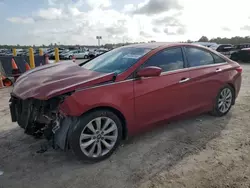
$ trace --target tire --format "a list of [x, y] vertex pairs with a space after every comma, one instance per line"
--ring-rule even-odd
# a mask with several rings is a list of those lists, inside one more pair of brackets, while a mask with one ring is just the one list
[[[230, 110], [234, 102], [235, 98], [235, 94], [234, 90], [231, 86], [227, 85], [225, 86], [219, 90], [218, 94], [217, 95], [215, 103], [212, 111], [211, 114], [212, 115], [217, 117], [221, 117], [227, 114]], [[223, 94], [221, 93], [226, 92], [231, 93], [228, 95], [231, 95], [231, 100], [225, 100], [227, 101], [226, 104], [228, 104], [224, 107], [226, 107], [223, 111], [221, 107], [223, 105], [219, 105], [219, 103], [224, 103], [222, 104], [226, 103], [221, 102], [223, 97], [222, 96]]]
[[95, 57], [92, 53], [90, 56], [89, 54], [89, 58], [92, 59]]
[[88, 56], [86, 55], [85, 54], [84, 59], [88, 59]]
[[[112, 112], [104, 109], [105, 110], [98, 110], [91, 112], [79, 117], [78, 123], [72, 128], [69, 134], [69, 143], [70, 147], [78, 158], [86, 162], [98, 162], [103, 160], [109, 157], [116, 149], [119, 145], [122, 138], [122, 124], [119, 118]], [[101, 119], [101, 128], [105, 128], [106, 119], [112, 122], [106, 127], [105, 131], [100, 131], [100, 133], [94, 133], [94, 131], [98, 130], [97, 125], [97, 121]], [[104, 133], [115, 128], [117, 129], [109, 133], [102, 137], [101, 133], [105, 134]], [[113, 139], [104, 139], [108, 137]], [[92, 138], [86, 138], [90, 136]], [[92, 121], [92, 126], [90, 125]], [[83, 132], [84, 134], [86, 136], [83, 136]], [[101, 130], [103, 129], [98, 129]], [[108, 143], [108, 148], [107, 146]]]

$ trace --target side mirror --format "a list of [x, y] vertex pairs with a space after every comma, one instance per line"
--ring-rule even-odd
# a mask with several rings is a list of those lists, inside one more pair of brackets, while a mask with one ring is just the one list
[[148, 66], [150, 67], [146, 67], [141, 69], [137, 72], [137, 77], [152, 77], [159, 76], [161, 74], [162, 70], [161, 68], [154, 66]]

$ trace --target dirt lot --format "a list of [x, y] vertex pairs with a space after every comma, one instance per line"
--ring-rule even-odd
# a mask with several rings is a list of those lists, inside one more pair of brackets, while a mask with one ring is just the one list
[[189, 187], [193, 188], [198, 187], [250, 187], [250, 76], [250, 65], [243, 65], [244, 72], [242, 88], [238, 99], [235, 105], [227, 116], [222, 118], [215, 118], [208, 115], [204, 115], [172, 123], [128, 140], [120, 147], [118, 151], [107, 160], [96, 164], [85, 164], [80, 162], [70, 153], [66, 153], [59, 151], [50, 150], [42, 154], [35, 153], [40, 147], [41, 141], [32, 138], [24, 134], [22, 130], [17, 125], [10, 122], [8, 107], [9, 89], [1, 89], [0, 112], [1, 119], [0, 126], [0, 170], [4, 172], [0, 177], [0, 188], [22, 187], [27, 188], [41, 188], [86, 187], [91, 188], [96, 187], [109, 188], [113, 187], [117, 188], [128, 187], [154, 188], [163, 187]]

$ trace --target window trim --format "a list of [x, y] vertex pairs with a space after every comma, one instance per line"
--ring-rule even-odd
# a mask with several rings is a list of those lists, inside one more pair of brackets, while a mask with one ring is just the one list
[[[219, 55], [218, 55], [214, 53], [210, 52], [210, 53], [212, 56], [214, 60], [214, 64], [217, 64], [228, 63], [224, 58]], [[215, 60], [215, 56], [217, 56], [223, 60], [225, 61], [221, 63], [216, 63]]]
[[133, 74], [133, 78], [136, 78], [136, 72], [145, 64], [154, 56], [162, 52], [162, 51], [174, 49], [180, 48], [182, 54], [183, 62], [183, 67], [184, 68], [175, 70], [167, 71], [162, 71], [161, 75], [159, 76], [164, 75], [167, 73], [170, 73], [178, 71], [185, 70], [187, 67], [187, 62], [185, 60], [184, 56], [184, 52], [182, 46], [174, 46], [172, 47], [167, 47], [163, 49], [162, 49], [154, 54], [150, 57], [142, 64], [131, 74]]
[[[210, 51], [206, 49], [201, 48], [194, 46], [183, 46], [183, 49], [185, 53], [185, 56], [187, 64], [187, 68], [190, 69], [194, 69], [206, 67], [210, 67], [226, 64], [228, 64], [228, 62], [222, 57], [218, 55], [217, 54]], [[190, 66], [189, 68], [189, 63], [187, 57], [187, 53], [186, 49], [188, 48], [195, 48], [208, 53], [212, 56], [214, 63], [212, 64], [205, 65], [201, 65], [193, 67]], [[213, 55], [216, 55], [223, 59], [226, 62], [219, 63], [215, 63], [215, 60]]]

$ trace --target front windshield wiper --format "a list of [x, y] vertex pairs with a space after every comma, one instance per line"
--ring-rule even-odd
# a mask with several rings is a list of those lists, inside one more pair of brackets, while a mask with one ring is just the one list
[[118, 73], [116, 72], [114, 72], [114, 75], [112, 80], [115, 81], [118, 75]]
[[84, 62], [77, 64], [80, 66], [84, 65], [90, 61], [96, 58], [96, 57], [92, 58], [91, 58], [87, 60]]

